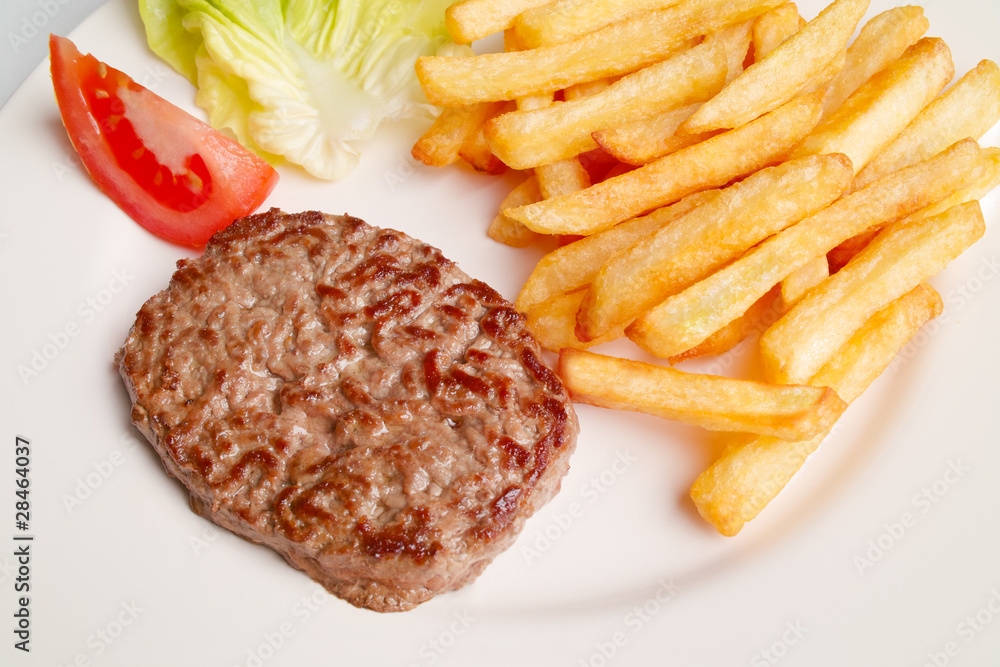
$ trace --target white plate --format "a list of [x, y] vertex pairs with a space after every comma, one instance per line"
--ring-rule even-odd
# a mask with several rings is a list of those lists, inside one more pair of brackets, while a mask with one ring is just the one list
[[[403, 614], [381, 615], [356, 609], [329, 595], [270, 551], [219, 531], [187, 509], [185, 494], [129, 425], [128, 399], [111, 361], [141, 303], [166, 284], [182, 250], [149, 236], [99, 193], [79, 167], [61, 126], [44, 63], [0, 111], [1, 170], [6, 212], [0, 222], [0, 266], [4, 351], [0, 375], [2, 417], [0, 571], [3, 665], [407, 665], [887, 665], [986, 665], [1000, 655], [1000, 443], [995, 423], [1000, 395], [1000, 247], [998, 199], [983, 202], [991, 230], [934, 282], [945, 298], [946, 314], [923, 332], [904, 360], [852, 408], [836, 433], [772, 505], [737, 538], [723, 539], [699, 520], [687, 499], [687, 489], [714, 452], [705, 434], [650, 418], [580, 406], [582, 435], [562, 492], [475, 584]], [[319, 183], [287, 169], [268, 203], [289, 210], [348, 211], [380, 226], [394, 226], [439, 246], [469, 272], [513, 298], [538, 253], [512, 250], [489, 241], [483, 231], [512, 180], [478, 177], [458, 168], [438, 170], [414, 166], [407, 153], [422, 124], [414, 121], [381, 132], [357, 171], [340, 184]], [[192, 88], [147, 51], [134, 3], [111, 0], [71, 35], [77, 44], [195, 113]], [[993, 0], [924, 3], [933, 28], [953, 49], [959, 75], [987, 56], [1000, 61], [1000, 6]], [[16, 573], [14, 529], [15, 435], [31, 441], [31, 654], [13, 649]], [[802, 1], [802, 14], [814, 17], [822, 3]], [[33, 363], [42, 370], [24, 381], [17, 370]], [[619, 343], [606, 349], [632, 354], [634, 349]], [[876, 0], [869, 16], [890, 5]], [[996, 128], [983, 141], [998, 144]]]

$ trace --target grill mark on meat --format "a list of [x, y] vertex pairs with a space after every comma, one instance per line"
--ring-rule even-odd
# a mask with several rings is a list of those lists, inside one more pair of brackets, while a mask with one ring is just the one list
[[521, 446], [514, 440], [508, 436], [503, 436], [497, 439], [497, 445], [505, 451], [509, 457], [507, 465], [512, 468], [523, 468], [527, 466], [531, 458], [531, 452]]
[[347, 292], [340, 288], [333, 286], [320, 283], [316, 285], [317, 294], [322, 298], [337, 300], [343, 299], [347, 296]]
[[476, 527], [473, 533], [477, 540], [488, 540], [495, 539], [497, 535], [509, 525], [519, 509], [524, 491], [521, 487], [509, 487], [491, 504], [489, 519]]
[[217, 487], [230, 493], [242, 486], [252, 482], [254, 486], [267, 482], [271, 482], [277, 478], [280, 467], [278, 459], [270, 452], [263, 448], [259, 448], [244, 453], [236, 464], [230, 469], [227, 477], [214, 485]]
[[378, 286], [383, 285], [391, 281], [402, 273], [395, 257], [385, 254], [378, 254], [365, 261], [349, 272], [344, 277], [347, 284], [356, 288]]
[[365, 308], [363, 312], [366, 319], [379, 320], [391, 316], [395, 319], [409, 318], [421, 306], [422, 300], [420, 293], [412, 290], [405, 290], [388, 295], [374, 304]]
[[425, 508], [407, 508], [397, 514], [397, 521], [388, 528], [377, 531], [366, 517], [358, 522], [357, 526], [361, 539], [361, 546], [368, 555], [380, 559], [390, 555], [399, 556], [407, 556], [419, 565], [424, 564], [441, 549], [441, 543], [433, 538], [434, 531], [430, 529], [430, 512]]
[[542, 363], [535, 351], [526, 348], [521, 351], [521, 362], [531, 373], [534, 379], [547, 387], [549, 391], [553, 391], [562, 386], [561, 381], [557, 375]]
[[274, 210], [236, 222], [213, 238], [201, 259], [180, 261], [170, 288], [145, 304], [118, 358], [133, 402], [132, 418], [160, 453], [168, 470], [192, 490], [192, 508], [239, 534], [272, 547], [334, 593], [357, 605], [381, 611], [403, 610], [471, 581], [519, 532], [525, 518], [550, 498], [566, 470], [577, 427], [569, 399], [556, 375], [545, 366], [521, 316], [492, 287], [469, 278], [437, 250], [396, 231], [376, 229], [355, 218], [310, 213], [287, 215]]
[[451, 374], [451, 377], [455, 382], [459, 386], [478, 397], [484, 400], [491, 400], [493, 392], [490, 384], [479, 377], [471, 375], [460, 368], [456, 368]]

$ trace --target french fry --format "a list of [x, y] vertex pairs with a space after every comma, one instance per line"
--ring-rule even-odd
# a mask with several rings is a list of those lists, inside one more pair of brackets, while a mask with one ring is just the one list
[[479, 129], [466, 138], [459, 150], [459, 156], [477, 172], [492, 175], [501, 175], [509, 169], [491, 150], [485, 136], [482, 125]]
[[956, 190], [947, 196], [909, 216], [908, 222], [918, 221], [941, 213], [958, 205], [981, 199], [1000, 183], [1000, 148], [994, 147], [982, 149], [980, 158], [965, 179], [969, 184]]
[[552, 92], [579, 83], [628, 73], [662, 60], [685, 46], [691, 39], [752, 18], [780, 4], [782, 0], [687, 0], [681, 4], [616, 23], [568, 42], [524, 51], [484, 54], [461, 58], [425, 56], [418, 59], [416, 65], [417, 76], [429, 102], [441, 106], [453, 106], [486, 101], [508, 100], [540, 92]]
[[591, 183], [589, 174], [576, 157], [573, 157], [536, 167], [535, 172], [543, 199], [548, 199], [553, 197], [578, 191], [590, 187]]
[[596, 132], [592, 135], [595, 142], [611, 155], [620, 161], [631, 165], [640, 166], [661, 157], [701, 142], [719, 133], [717, 132], [698, 134], [678, 134], [677, 130], [701, 105], [693, 104]]
[[542, 233], [593, 234], [631, 217], [674, 202], [691, 193], [724, 185], [736, 178], [751, 173], [782, 159], [815, 125], [821, 112], [818, 94], [797, 99], [746, 125], [671, 154], [622, 175], [604, 181], [579, 192], [508, 210], [507, 215]]
[[805, 294], [818, 285], [830, 275], [829, 263], [826, 256], [823, 255], [812, 260], [787, 276], [781, 283], [780, 290], [783, 307], [786, 311], [796, 304]]
[[[983, 150], [982, 159], [973, 169], [971, 173], [972, 184], [956, 191], [948, 196], [913, 214], [906, 219], [910, 222], [915, 221], [939, 214], [957, 205], [980, 199], [1000, 184], [1000, 148], [992, 147]], [[828, 253], [830, 271], [836, 272], [845, 265], [877, 235], [878, 229], [864, 232], [842, 243]]]
[[[527, 314], [538, 305], [560, 294], [577, 290], [588, 285], [595, 277], [603, 264], [616, 254], [630, 247], [640, 240], [718, 195], [716, 190], [694, 193], [671, 206], [658, 209], [645, 216], [627, 221], [606, 230], [550, 252], [539, 261], [525, 283], [515, 303], [517, 310]], [[574, 328], [576, 314], [574, 310], [573, 317]]]
[[[573, 157], [547, 164], [541, 165], [534, 170], [540, 197], [523, 203], [528, 203], [583, 189], [591, 185], [590, 175], [577, 158]], [[516, 99], [517, 110], [526, 111], [548, 108], [553, 104], [554, 98], [551, 93], [543, 93]], [[579, 85], [574, 95], [582, 96], [588, 91], [598, 91], [607, 85], [604, 80]], [[501, 211], [500, 216], [506, 224], [510, 224], [534, 237], [539, 235], [507, 217]], [[505, 34], [505, 43], [511, 48], [515, 48], [509, 29]]]
[[502, 211], [507, 207], [517, 206], [542, 200], [537, 178], [532, 174], [524, 181], [510, 192], [500, 205], [500, 211], [490, 225], [487, 232], [489, 237], [497, 241], [513, 247], [525, 247], [530, 245], [542, 236], [525, 227], [520, 223], [505, 216]]
[[807, 160], [788, 162], [762, 170], [723, 190], [711, 200], [610, 259], [595, 277], [578, 316], [577, 336], [585, 342], [624, 327], [651, 307], [692, 284], [739, 256], [758, 242], [823, 209], [849, 188], [853, 174], [849, 161], [842, 156], [830, 155]]
[[897, 221], [974, 183], [977, 178], [976, 168], [984, 156], [974, 140], [964, 140], [931, 159], [876, 181], [865, 188], [844, 196], [829, 207], [772, 237], [724, 268], [651, 309], [627, 329], [628, 337], [651, 353], [663, 357], [677, 355], [698, 344], [746, 311], [751, 304], [795, 270], [861, 232]]
[[667, 367], [602, 355], [567, 347], [560, 352], [558, 371], [574, 401], [602, 407], [632, 410], [700, 426], [710, 430], [752, 432], [787, 439], [800, 439], [821, 433], [834, 423], [846, 406], [833, 390], [819, 387], [779, 385], [685, 372]]
[[[420, 57], [415, 70], [429, 102], [444, 107], [440, 120], [414, 147], [413, 155], [432, 165], [461, 160], [484, 174], [520, 168], [528, 178], [505, 197], [488, 235], [519, 247], [551, 235], [560, 247], [541, 258], [515, 303], [540, 345], [559, 354], [559, 371], [575, 401], [643, 412], [740, 435], [693, 485], [690, 495], [702, 516], [725, 535], [735, 535], [773, 499], [826, 437], [844, 409], [877, 377], [924, 322], [942, 312], [942, 298], [925, 281], [984, 234], [984, 221], [977, 200], [1000, 182], [1000, 148], [981, 149], [975, 140], [1000, 119], [1000, 68], [986, 60], [946, 91], [955, 69], [943, 41], [924, 37], [929, 25], [920, 6], [898, 7], [872, 17], [850, 41], [871, 0], [827, 0], [816, 19], [806, 22], [789, 0], [458, 0], [446, 13], [454, 40], [466, 43], [503, 31], [505, 53], [463, 57]], [[623, 336], [670, 363], [726, 353], [744, 341], [759, 345], [765, 383], [700, 375], [584, 351]]]
[[924, 38], [908, 49], [903, 57], [873, 77], [850, 96], [840, 108], [820, 123], [793, 153], [793, 157], [834, 152], [844, 153], [850, 157], [857, 173], [884, 147], [894, 140], [903, 130], [944, 88], [954, 76], [954, 68], [949, 47], [939, 38]]
[[727, 69], [724, 83], [728, 84], [741, 74], [744, 70], [744, 64], [749, 53], [752, 40], [753, 27], [756, 19], [730, 26], [717, 32], [713, 35], [724, 45], [727, 61]]
[[915, 6], [895, 7], [879, 14], [865, 24], [847, 51], [845, 65], [829, 86], [824, 99], [824, 119], [839, 108], [847, 98], [874, 75], [902, 56], [905, 51], [925, 34], [929, 25], [921, 7]]
[[573, 348], [582, 349], [616, 339], [623, 335], [623, 329], [610, 332], [606, 336], [586, 342], [580, 341], [575, 334], [576, 316], [585, 293], [583, 289], [563, 294], [558, 294], [528, 310], [526, 314], [526, 325], [542, 347], [557, 352], [564, 348]]
[[410, 152], [414, 158], [430, 166], [443, 167], [459, 160], [461, 148], [469, 138], [480, 129], [485, 121], [493, 116], [503, 108], [503, 104], [491, 102], [458, 107], [446, 107], [430, 127], [417, 141]]
[[754, 63], [762, 60], [800, 30], [800, 16], [796, 4], [792, 2], [787, 2], [758, 17], [753, 24], [752, 37], [752, 44]]
[[875, 157], [856, 177], [855, 187], [861, 187], [883, 176], [931, 157], [956, 141], [970, 137], [977, 140], [1000, 120], [1000, 67], [991, 61], [984, 60], [924, 109], [903, 131], [894, 141], [880, 151]]
[[698, 345], [680, 354], [669, 357], [668, 362], [673, 365], [692, 358], [720, 355], [725, 353], [753, 335], [760, 335], [784, 313], [780, 297], [780, 290], [776, 287], [759, 299], [742, 315], [714, 333]]
[[[769, 436], [757, 437], [748, 443], [735, 445], [727, 449], [693, 484], [690, 495], [700, 514], [724, 536], [734, 536], [777, 495], [827, 436], [823, 434], [794, 443]], [[871, 317], [811, 380], [814, 385], [832, 387], [843, 400], [850, 405], [886, 369], [899, 351], [916, 333], [925, 322], [939, 315], [944, 307], [940, 295], [928, 285], [922, 284]]]
[[514, 23], [514, 27], [526, 47], [532, 48], [559, 43], [593, 32], [613, 23], [647, 12], [666, 8], [679, 4], [680, 0], [560, 0], [523, 12]]
[[695, 133], [739, 127], [777, 108], [801, 94], [811, 92], [807, 87], [817, 85], [816, 78], [845, 48], [855, 28], [867, 9], [871, 0], [836, 0], [803, 28], [764, 58], [749, 67], [715, 97], [704, 105], [682, 126], [681, 131]]
[[720, 40], [711, 38], [704, 43], [660, 62], [623, 77], [599, 93], [538, 109], [519, 111], [498, 116], [486, 125], [486, 135], [493, 150], [503, 162], [516, 169], [527, 169], [577, 155], [598, 147], [591, 135], [595, 131], [646, 115], [689, 103], [704, 101], [720, 90], [724, 84], [727, 68], [725, 46]]
[[601, 92], [610, 86], [612, 82], [610, 79], [598, 79], [598, 80], [575, 84], [563, 90], [563, 94], [564, 100], [569, 101], [597, 94]]
[[760, 346], [766, 376], [773, 381], [793, 383], [805, 382], [820, 369], [869, 317], [892, 301], [934, 275], [984, 234], [985, 225], [978, 201], [954, 207], [939, 215], [916, 222], [892, 225], [882, 230], [868, 246], [836, 274], [812, 291], [761, 337]]
[[527, 10], [547, 4], [552, 0], [459, 0], [448, 7], [445, 12], [445, 24], [453, 41], [462, 44], [469, 43], [510, 28], [518, 15]]
[[856, 255], [863, 250], [878, 233], [879, 229], [873, 229], [861, 233], [847, 240], [840, 244], [835, 248], [828, 252], [827, 257], [827, 261], [828, 269], [831, 274], [839, 271], [844, 266]]
[[[754, 27], [754, 60], [757, 61], [767, 57], [772, 51], [780, 46], [799, 30], [799, 22], [802, 18], [795, 3], [790, 2], [757, 17]], [[793, 272], [781, 282], [781, 299], [786, 308], [797, 301], [802, 295], [830, 274], [830, 268], [826, 261], [826, 257], [818, 257], [801, 268]], [[719, 332], [715, 333], [707, 339], [712, 340]], [[844, 55], [845, 61], [847, 57], [846, 51]]]
[[[795, 3], [787, 3], [757, 18], [754, 29], [754, 57], [757, 62], [764, 58], [799, 30], [801, 17]], [[780, 289], [781, 300], [785, 308], [789, 307], [806, 291], [829, 275], [829, 268], [825, 256], [814, 260], [792, 273], [782, 281]], [[705, 341], [710, 342], [721, 333], [717, 332]], [[721, 332], [732, 327], [730, 322]], [[744, 316], [734, 322], [742, 320]]]

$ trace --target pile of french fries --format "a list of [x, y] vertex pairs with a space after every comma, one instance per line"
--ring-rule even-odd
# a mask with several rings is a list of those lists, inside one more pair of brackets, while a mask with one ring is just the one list
[[[871, 0], [836, 0], [807, 22], [793, 3], [776, 0], [461, 0], [448, 9], [447, 24], [454, 40], [464, 44], [503, 31], [504, 52], [458, 57], [424, 57], [417, 61], [417, 75], [429, 100], [444, 110], [413, 148], [414, 157], [437, 167], [463, 160], [480, 172], [524, 171], [525, 180], [506, 197], [488, 233], [500, 242], [522, 247], [552, 236], [560, 241], [536, 266], [515, 302], [542, 345], [559, 353], [559, 372], [576, 401], [648, 413], [740, 435], [694, 483], [690, 494], [701, 515], [724, 535], [735, 535], [784, 487], [844, 411], [886, 367], [922, 324], [942, 312], [942, 298], [926, 282], [984, 234], [984, 222], [978, 200], [1000, 181], [1000, 148], [981, 148], [977, 140], [1000, 119], [1000, 67], [986, 60], [956, 81], [950, 49], [941, 39], [924, 36], [930, 26], [919, 6], [896, 7], [863, 22]], [[712, 376], [588, 352], [584, 348], [624, 336], [668, 363], [725, 352], [758, 334], [764, 377], [756, 380]]]

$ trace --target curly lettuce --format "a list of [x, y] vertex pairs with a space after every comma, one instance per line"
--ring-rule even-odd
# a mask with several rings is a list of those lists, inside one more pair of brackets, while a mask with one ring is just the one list
[[342, 179], [360, 159], [356, 143], [371, 138], [382, 120], [407, 117], [419, 113], [431, 113], [413, 71], [417, 56], [446, 53], [458, 48], [449, 41], [444, 24], [444, 11], [452, 0], [156, 0], [138, 0], [150, 48], [198, 87], [196, 103], [205, 109], [213, 126], [230, 130], [241, 143], [271, 161], [288, 160], [322, 179]]

